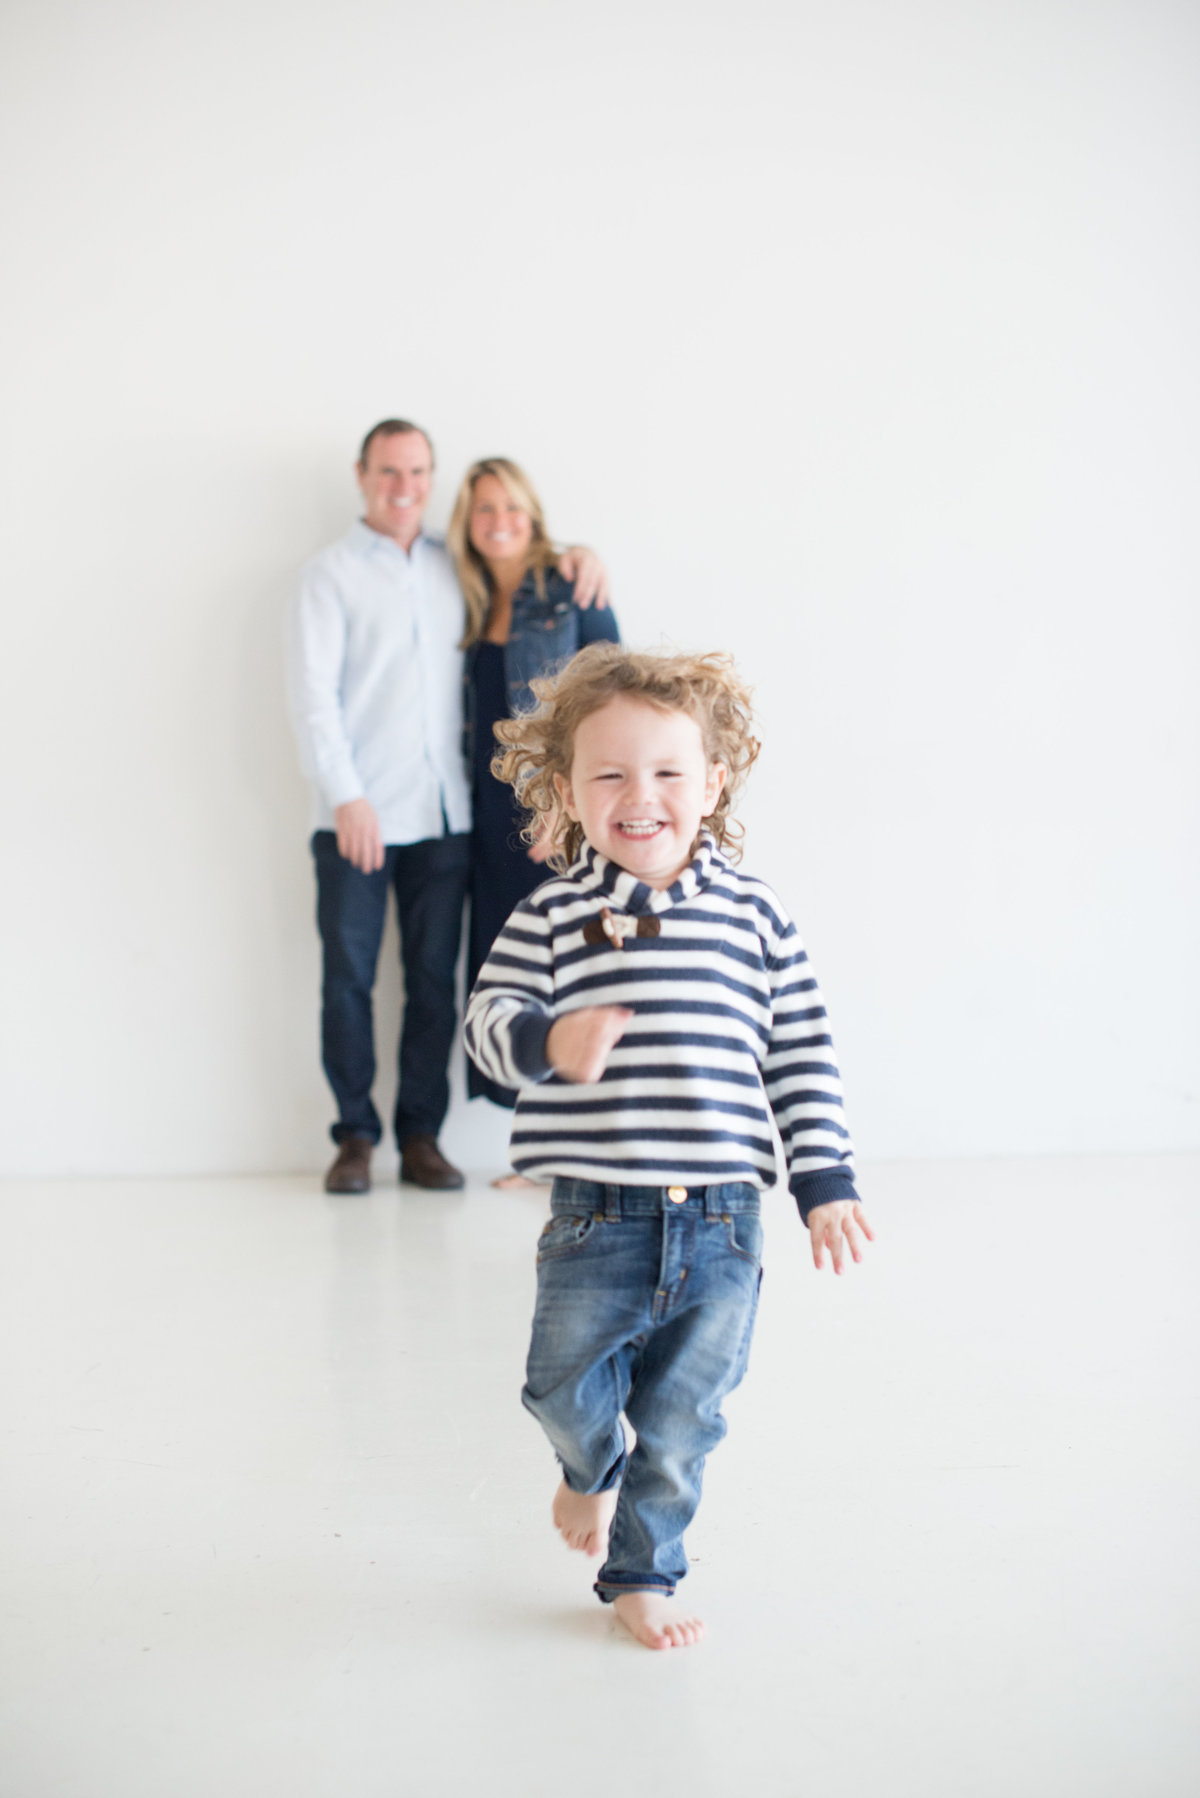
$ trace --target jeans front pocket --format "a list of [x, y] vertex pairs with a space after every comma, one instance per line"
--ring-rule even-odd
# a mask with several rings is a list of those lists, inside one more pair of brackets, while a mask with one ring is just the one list
[[537, 1262], [539, 1266], [549, 1260], [561, 1259], [579, 1251], [585, 1244], [594, 1227], [595, 1219], [590, 1215], [560, 1213], [553, 1215], [542, 1230], [537, 1247]]
[[752, 1213], [736, 1212], [723, 1214], [722, 1221], [725, 1229], [727, 1245], [735, 1255], [761, 1268], [762, 1245], [763, 1239], [760, 1218]]

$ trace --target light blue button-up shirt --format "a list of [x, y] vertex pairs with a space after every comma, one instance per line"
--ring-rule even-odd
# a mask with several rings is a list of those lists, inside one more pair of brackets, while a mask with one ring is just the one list
[[364, 796], [377, 812], [384, 844], [407, 844], [471, 828], [471, 799], [462, 756], [462, 664], [463, 600], [450, 557], [440, 540], [421, 535], [408, 551], [359, 520], [346, 535], [304, 566], [290, 620], [288, 664], [289, 699], [304, 770], [314, 787], [313, 828], [333, 829], [335, 807]]

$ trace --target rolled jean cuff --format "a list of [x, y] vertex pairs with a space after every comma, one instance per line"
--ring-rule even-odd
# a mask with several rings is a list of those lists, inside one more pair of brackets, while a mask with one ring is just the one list
[[620, 1486], [628, 1459], [623, 1451], [604, 1475], [600, 1484], [583, 1488], [577, 1487], [573, 1484], [565, 1466], [560, 1459], [559, 1463], [564, 1483], [569, 1490], [581, 1496], [598, 1496]]
[[638, 1591], [648, 1591], [673, 1596], [677, 1583], [665, 1576], [651, 1575], [630, 1577], [595, 1581], [594, 1589], [602, 1603], [611, 1603], [619, 1596]]

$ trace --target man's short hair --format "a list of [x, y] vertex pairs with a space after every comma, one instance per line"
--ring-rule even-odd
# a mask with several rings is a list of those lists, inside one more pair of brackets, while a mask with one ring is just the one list
[[429, 447], [431, 468], [434, 464], [434, 448], [429, 434], [419, 425], [403, 419], [389, 418], [375, 424], [363, 439], [359, 459], [359, 467], [365, 469], [371, 444], [378, 438], [402, 434], [420, 434]]

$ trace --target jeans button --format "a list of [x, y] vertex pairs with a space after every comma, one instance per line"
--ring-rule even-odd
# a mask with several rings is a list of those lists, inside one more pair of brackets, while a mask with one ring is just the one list
[[677, 1204], [685, 1202], [688, 1196], [687, 1187], [672, 1186], [667, 1189], [667, 1196], [672, 1202]]

